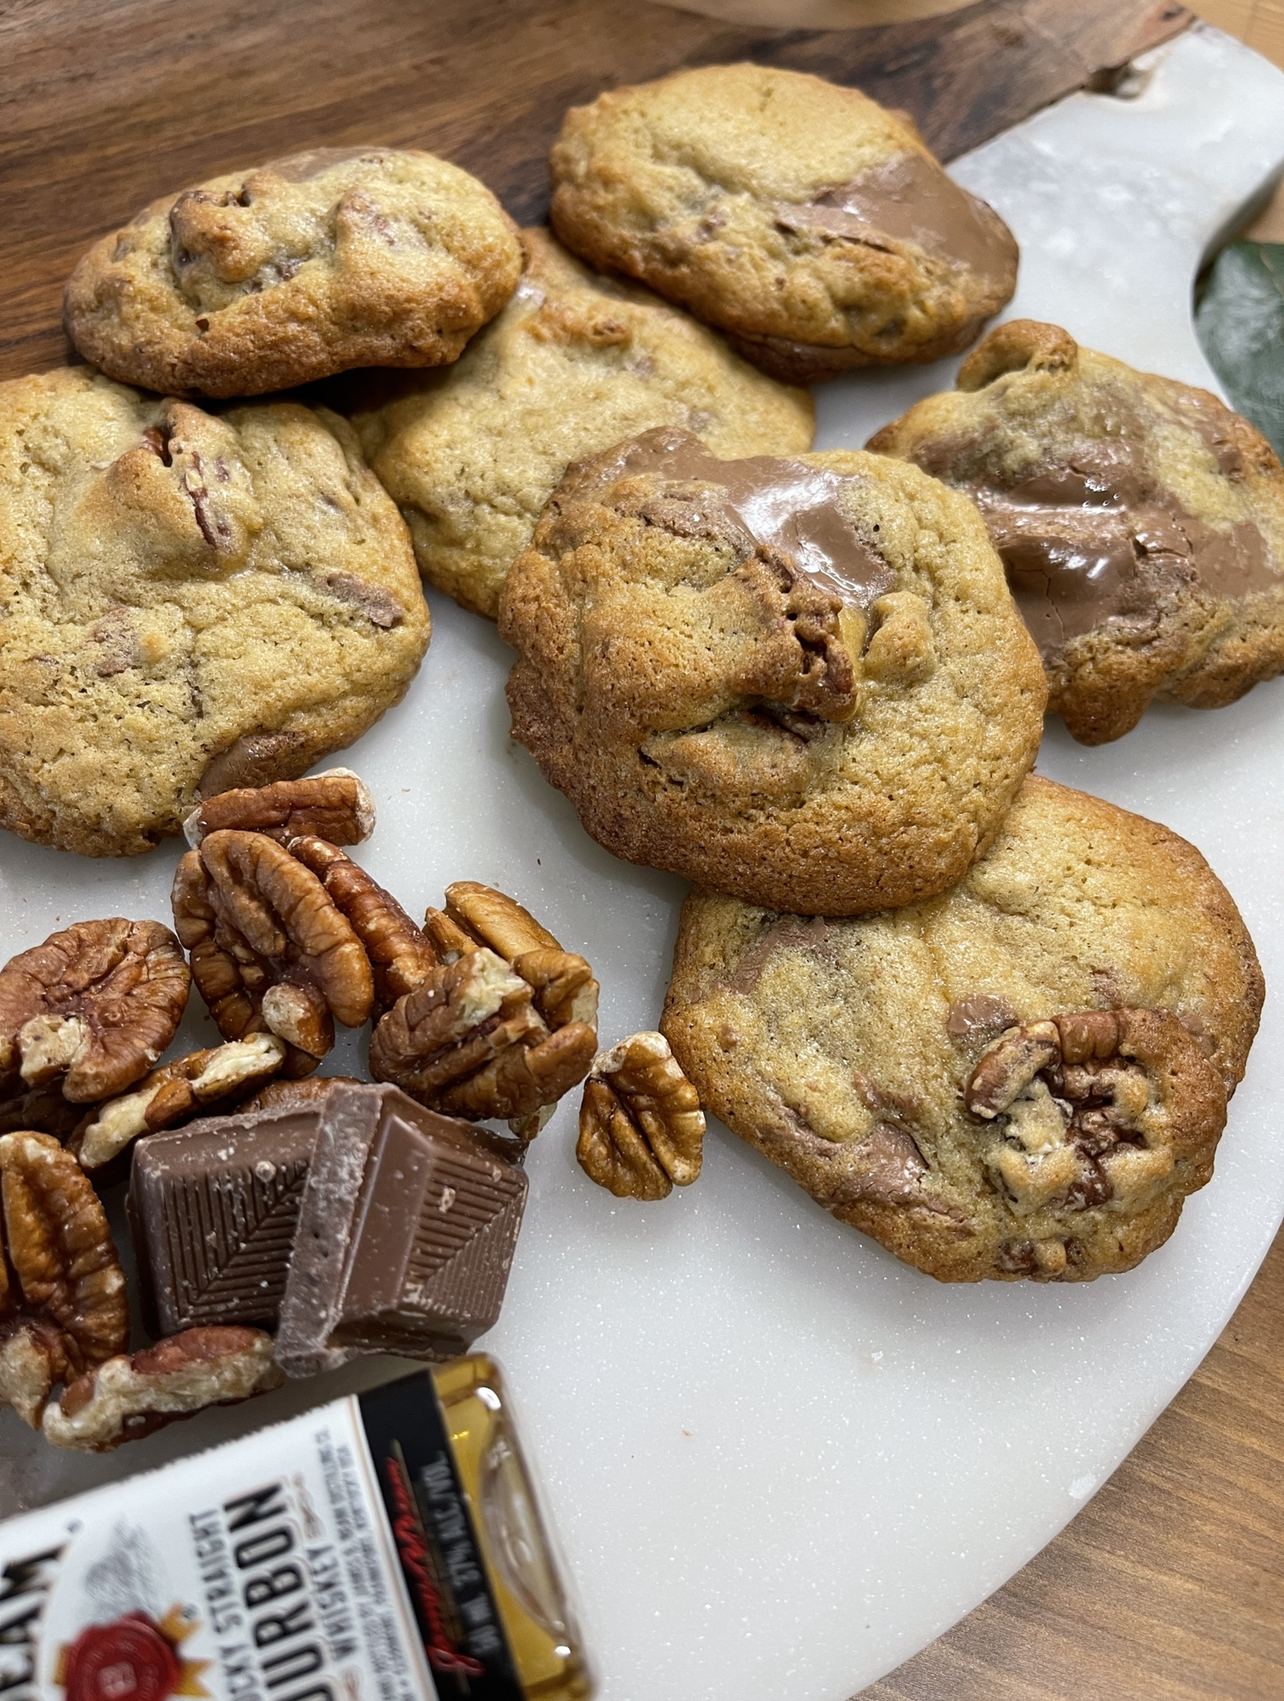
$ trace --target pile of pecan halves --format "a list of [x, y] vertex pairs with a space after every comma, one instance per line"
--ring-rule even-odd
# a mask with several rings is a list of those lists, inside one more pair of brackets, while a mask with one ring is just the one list
[[[178, 864], [172, 894], [174, 928], [117, 918], [74, 923], [0, 969], [0, 1398], [55, 1445], [102, 1452], [208, 1405], [235, 1401], [281, 1384], [269, 1334], [245, 1327], [196, 1327], [130, 1355], [127, 1286], [98, 1188], [121, 1177], [136, 1139], [192, 1120], [299, 1096], [335, 1042], [335, 1027], [372, 1024], [368, 1070], [442, 1115], [507, 1122], [516, 1162], [567, 1091], [585, 1082], [576, 1157], [592, 1179], [618, 1196], [655, 1200], [698, 1177], [705, 1123], [696, 1094], [658, 1033], [636, 1033], [608, 1051], [597, 1052], [598, 985], [590, 969], [509, 896], [471, 880], [449, 886], [444, 911], [429, 907], [422, 927], [343, 850], [368, 838], [375, 822], [369, 793], [355, 774], [340, 768], [315, 777], [223, 793], [203, 802], [184, 826], [191, 849]], [[176, 1033], [194, 979], [224, 1042], [156, 1066]]]

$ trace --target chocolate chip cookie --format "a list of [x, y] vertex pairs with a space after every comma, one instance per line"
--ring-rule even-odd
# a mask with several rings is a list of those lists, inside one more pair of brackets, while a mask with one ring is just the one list
[[1083, 794], [1031, 776], [989, 852], [948, 895], [876, 916], [838, 921], [778, 913], [703, 891], [685, 903], [662, 1029], [707, 1108], [785, 1171], [836, 1217], [872, 1235], [899, 1258], [942, 1280], [1082, 1280], [1132, 1267], [1172, 1233], [1186, 1195], [1208, 1182], [1229, 1096], [1242, 1075], [1262, 1004], [1263, 982], [1251, 942], [1233, 902], [1196, 850], [1165, 828]]
[[290, 403], [257, 403], [215, 415], [185, 402], [142, 395], [81, 367], [0, 384], [0, 825], [30, 840], [89, 855], [134, 854], [177, 832], [199, 796], [299, 775], [327, 752], [349, 745], [404, 694], [428, 644], [429, 621], [405, 525], [361, 457], [355, 434], [339, 416]]
[[968, 494], [980, 508], [1048, 674], [1051, 708], [1083, 744], [1106, 743], [1133, 729], [1152, 699], [1205, 708], [1224, 706], [1284, 669], [1284, 468], [1257, 429], [1205, 391], [1145, 373], [1080, 346], [1059, 326], [1014, 320], [991, 333], [961, 367], [955, 392], [928, 397], [870, 439], [869, 449], [906, 458]]
[[810, 75], [747, 64], [685, 70], [653, 83], [610, 90], [588, 106], [570, 109], [551, 155], [553, 227], [565, 244], [597, 266], [633, 275], [725, 332], [740, 353], [784, 381], [807, 384], [858, 366], [932, 361], [965, 348], [1015, 290], [1018, 246], [994, 210], [951, 182], [909, 122], [861, 94]]
[[101, 239], [79, 262], [68, 285], [64, 307], [68, 333], [81, 353], [116, 379], [172, 394], [246, 396], [286, 388], [359, 366], [429, 367], [455, 360], [470, 336], [501, 308], [516, 286], [522, 261], [514, 227], [490, 191], [464, 170], [419, 150], [314, 149], [154, 200], [123, 228]]
[[567, 465], [654, 426], [686, 427], [720, 456], [805, 452], [813, 439], [813, 410], [806, 392], [776, 385], [732, 354], [721, 339], [645, 289], [589, 272], [543, 229], [522, 232], [528, 263], [515, 297], [447, 372], [401, 382], [397, 398], [352, 415], [370, 462], [408, 521], [423, 575], [466, 607], [495, 619], [501, 587], [514, 558], [529, 545], [536, 519]]
[[974, 506], [905, 463], [856, 451], [721, 461], [688, 432], [664, 427], [571, 468], [549, 501], [530, 547], [514, 563], [500, 602], [500, 633], [520, 652], [507, 686], [515, 736], [575, 806], [587, 830], [613, 853], [772, 907], [847, 914], [911, 902], [954, 883], [991, 840], [1035, 755], [1045, 699], [1043, 675]]

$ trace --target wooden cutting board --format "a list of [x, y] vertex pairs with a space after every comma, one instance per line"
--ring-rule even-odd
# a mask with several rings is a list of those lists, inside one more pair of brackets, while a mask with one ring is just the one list
[[[545, 155], [565, 108], [619, 82], [642, 80], [688, 64], [743, 58], [826, 74], [909, 111], [943, 158], [965, 151], [1079, 84], [1110, 84], [1110, 68], [1189, 21], [1181, 7], [1144, 0], [984, 0], [950, 16], [848, 32], [748, 28], [635, 0], [277, 0], [217, 0], [199, 9], [127, 0], [17, 0], [0, 14], [0, 183], [6, 215], [0, 234], [6, 289], [0, 316], [0, 378], [46, 368], [69, 358], [59, 324], [61, 285], [82, 248], [158, 193], [313, 142], [417, 144], [444, 153], [488, 180], [520, 222], [539, 220], [546, 206]], [[1260, 1695], [1261, 1652], [1280, 1643], [1280, 1573], [1278, 1342], [1266, 1327], [1266, 1283], [1281, 1284], [1280, 1253], [1204, 1370], [1069, 1533], [965, 1623], [871, 1693], [924, 1701], [1028, 1701], [1112, 1695], [1120, 1701]]]
[[945, 17], [860, 30], [816, 31], [745, 27], [639, 0], [277, 0], [212, 0], [199, 7], [144, 0], [19, 0], [0, 10], [0, 197], [4, 306], [0, 316], [0, 379], [47, 368], [68, 358], [59, 320], [62, 285], [83, 248], [158, 195], [215, 174], [309, 146], [374, 143], [420, 146], [441, 153], [484, 178], [520, 223], [538, 222], [547, 209], [546, 155], [566, 108], [620, 83], [645, 80], [686, 65], [744, 59], [818, 73], [911, 112], [933, 149], [950, 159], [1188, 22], [1188, 12], [1162, 0], [987, 0]]

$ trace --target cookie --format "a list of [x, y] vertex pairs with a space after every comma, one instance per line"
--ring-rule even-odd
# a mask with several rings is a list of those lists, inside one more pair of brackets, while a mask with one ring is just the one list
[[507, 686], [514, 735], [575, 806], [586, 829], [618, 857], [678, 873], [756, 903], [842, 915], [909, 902], [954, 883], [990, 841], [1034, 757], [1046, 694], [1037, 653], [1020, 621], [976, 510], [965, 499], [903, 463], [854, 451], [721, 461], [688, 433], [665, 427], [571, 468], [548, 503], [530, 547], [513, 565], [500, 603], [500, 633], [520, 652]]
[[538, 514], [568, 465], [654, 426], [686, 427], [724, 458], [761, 452], [793, 453], [810, 449], [814, 419], [809, 396], [774, 384], [732, 354], [721, 339], [644, 289], [588, 272], [542, 229], [521, 233], [528, 263], [515, 297], [448, 372], [414, 379], [399, 398], [352, 416], [372, 466], [407, 518], [423, 576], [468, 608], [495, 619], [504, 578], [517, 554], [529, 544]]
[[1107, 743], [1134, 728], [1152, 699], [1206, 708], [1225, 706], [1284, 668], [1284, 468], [1262, 435], [1208, 392], [1146, 373], [1081, 347], [1059, 326], [1015, 320], [993, 331], [963, 364], [955, 392], [928, 397], [871, 438], [868, 448], [910, 460], [967, 493], [980, 508], [1047, 671], [1051, 708], [1083, 744]]
[[516, 286], [522, 263], [514, 226], [489, 190], [468, 173], [425, 152], [377, 149], [319, 149], [220, 177], [154, 201], [123, 228], [103, 238], [81, 258], [66, 288], [65, 322], [76, 349], [114, 378], [165, 393], [246, 396], [287, 388], [358, 366], [433, 367], [456, 359], [469, 338], [501, 308]]
[[1251, 942], [1233, 902], [1197, 851], [1167, 829], [1086, 795], [1031, 776], [989, 852], [947, 896], [862, 919], [828, 920], [776, 913], [703, 891], [684, 905], [662, 1029], [706, 1108], [785, 1171], [835, 1217], [871, 1235], [901, 1259], [942, 1280], [1082, 1280], [1132, 1267], [1172, 1233], [1185, 1197], [1208, 1181], [1229, 1095], [1242, 1075], [1262, 1004], [1263, 982]]
[[738, 350], [773, 376], [794, 383], [812, 383], [855, 367], [932, 361], [966, 348], [1015, 289], [1018, 245], [996, 212], [950, 180], [910, 123], [860, 93], [805, 74], [748, 64], [686, 70], [652, 83], [608, 91], [589, 106], [570, 109], [551, 155], [553, 227], [563, 242], [597, 266], [632, 275], [725, 332]]
[[176, 833], [200, 796], [300, 775], [322, 756], [355, 740], [404, 694], [428, 644], [429, 620], [404, 523], [361, 458], [354, 432], [339, 416], [292, 403], [252, 404], [215, 415], [185, 402], [142, 395], [81, 367], [0, 384], [0, 825], [30, 840], [89, 855], [135, 854]]

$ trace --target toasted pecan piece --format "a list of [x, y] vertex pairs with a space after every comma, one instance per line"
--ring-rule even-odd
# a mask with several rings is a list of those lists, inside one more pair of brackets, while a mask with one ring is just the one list
[[240, 830], [218, 830], [180, 860], [173, 887], [174, 925], [191, 955], [193, 976], [224, 1038], [237, 1040], [265, 1029], [279, 1035], [292, 1049], [285, 1072], [307, 1073], [334, 1045], [334, 1020], [358, 1027], [369, 1017], [375, 1000], [371, 964], [354, 930], [313, 873], [270, 837]]
[[195, 849], [211, 831], [237, 829], [263, 833], [283, 844], [303, 835], [315, 835], [337, 845], [359, 844], [370, 837], [375, 825], [375, 808], [368, 788], [353, 771], [339, 767], [308, 778], [281, 781], [260, 787], [230, 789], [207, 798], [184, 820], [184, 834]]
[[700, 1174], [705, 1121], [696, 1090], [672, 1055], [667, 1039], [657, 1032], [639, 1032], [597, 1056], [585, 1085], [580, 1114], [576, 1158], [590, 1178], [617, 1196], [653, 1200], [667, 1196], [674, 1186], [689, 1186]]
[[191, 979], [175, 936], [158, 922], [114, 918], [77, 923], [11, 959], [0, 972], [0, 1077], [10, 1093], [60, 1080], [63, 1096], [72, 1103], [92, 1103], [124, 1090], [154, 1064], [173, 1036], [186, 1005]]
[[69, 1144], [83, 1168], [91, 1172], [110, 1162], [138, 1137], [174, 1127], [207, 1108], [255, 1091], [280, 1070], [286, 1058], [286, 1043], [273, 1033], [256, 1033], [218, 1047], [197, 1051], [153, 1070], [127, 1094], [104, 1103], [76, 1131]]
[[125, 1348], [129, 1329], [125, 1282], [102, 1204], [74, 1157], [50, 1136], [17, 1132], [0, 1138], [0, 1185], [8, 1266], [0, 1261], [0, 1401], [13, 1405], [26, 1422], [36, 1427], [53, 1386], [82, 1374]]
[[282, 1385], [285, 1379], [273, 1358], [273, 1339], [262, 1331], [243, 1327], [209, 1326], [190, 1329], [130, 1356], [114, 1356], [69, 1384], [59, 1401], [46, 1407], [43, 1418], [44, 1437], [55, 1447], [102, 1453], [208, 1407], [238, 1402]]

